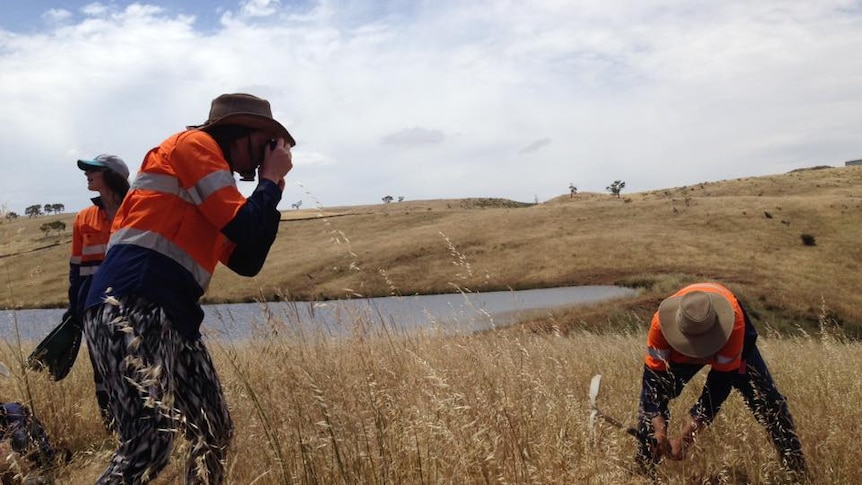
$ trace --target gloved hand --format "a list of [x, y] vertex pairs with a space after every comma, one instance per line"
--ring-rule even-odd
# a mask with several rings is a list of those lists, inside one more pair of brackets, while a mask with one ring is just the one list
[[53, 379], [59, 381], [66, 377], [71, 369], [78, 355], [82, 337], [82, 326], [79, 320], [70, 310], [64, 313], [60, 324], [40, 342], [28, 358], [29, 369], [40, 370], [47, 368]]

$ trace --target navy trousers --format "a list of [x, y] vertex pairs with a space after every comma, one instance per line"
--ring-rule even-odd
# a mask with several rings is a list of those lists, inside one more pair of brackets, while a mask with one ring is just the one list
[[[765, 427], [778, 452], [783, 465], [790, 471], [804, 473], [806, 466], [799, 439], [796, 433], [794, 423], [785, 398], [778, 390], [758, 349], [755, 345], [744, 362], [744, 368], [732, 377], [732, 387], [738, 391], [758, 422]], [[678, 397], [687, 383], [702, 369], [704, 365], [671, 364], [668, 372], [660, 374], [663, 381], [658, 389], [670, 399]], [[654, 433], [650, 417], [642, 409], [639, 413], [638, 428], [639, 447], [636, 459], [641, 467], [651, 473], [655, 463], [653, 449], [655, 444]], [[669, 422], [670, 418], [669, 412], [665, 412], [664, 418]]]

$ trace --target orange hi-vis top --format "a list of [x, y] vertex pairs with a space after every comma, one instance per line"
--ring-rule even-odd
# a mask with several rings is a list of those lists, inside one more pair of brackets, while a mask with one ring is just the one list
[[98, 197], [93, 199], [94, 205], [86, 208], [77, 213], [74, 219], [69, 278], [70, 282], [69, 291], [69, 297], [70, 309], [76, 314], [80, 313], [79, 302], [83, 306], [83, 301], [86, 297], [86, 292], [89, 288], [89, 281], [98, 269], [105, 256], [109, 240], [111, 225], [105, 212], [101, 207], [101, 202]]
[[[246, 199], [238, 190], [232, 173], [214, 139], [202, 131], [190, 130], [176, 134], [148, 153], [134, 182], [115, 218], [110, 244], [131, 244], [150, 249], [170, 258], [188, 271], [203, 292], [207, 287], [217, 263], [231, 253], [232, 245], [219, 231], [231, 221]], [[172, 158], [186, 163], [169, 163]]]
[[[276, 234], [280, 214], [276, 208], [282, 193], [276, 184], [268, 180], [260, 180], [250, 203], [237, 189], [232, 171], [215, 139], [201, 130], [188, 130], [171, 136], [147, 154], [130, 189], [115, 215], [105, 260], [93, 279], [84, 309], [103, 304], [108, 296], [144, 298], [164, 309], [178, 331], [188, 338], [197, 338], [204, 313], [198, 302], [208, 286], [217, 263], [221, 261], [233, 269], [239, 266], [248, 273], [259, 270], [259, 266], [248, 268], [235, 261], [235, 257], [261, 264]], [[232, 236], [226, 235], [229, 225]]]
[[103, 261], [109, 240], [111, 226], [104, 211], [99, 207], [94, 205], [80, 211], [75, 218], [73, 228], [72, 251], [70, 262], [70, 266], [77, 267], [80, 276], [92, 276], [98, 268], [99, 264]]
[[107, 297], [144, 299], [165, 311], [174, 328], [187, 338], [197, 338], [204, 313], [198, 302], [208, 286], [217, 263], [221, 262], [239, 275], [252, 276], [259, 272], [276, 237], [281, 215], [277, 208], [282, 196], [282, 188], [272, 180], [260, 179], [253, 193], [246, 199], [237, 188], [233, 173], [216, 140], [204, 131], [192, 129], [171, 136], [147, 154], [132, 186], [116, 214], [106, 256], [91, 284], [85, 307], [89, 309], [105, 303]]
[[714, 369], [720, 371], [731, 371], [739, 368], [742, 362], [742, 355], [745, 333], [745, 316], [737, 299], [729, 289], [718, 283], [697, 283], [685, 287], [671, 296], [680, 296], [693, 291], [700, 291], [720, 294], [729, 301], [734, 311], [735, 318], [733, 328], [728, 342], [712, 357], [704, 359], [697, 359], [686, 356], [673, 349], [665, 338], [661, 330], [658, 311], [653, 315], [647, 339], [647, 353], [645, 357], [645, 363], [648, 368], [655, 371], [667, 371], [669, 363], [690, 364], [708, 364]]

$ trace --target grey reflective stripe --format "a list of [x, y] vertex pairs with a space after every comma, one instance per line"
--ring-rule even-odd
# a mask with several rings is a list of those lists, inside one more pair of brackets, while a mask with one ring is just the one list
[[82, 261], [82, 258], [79, 256], [74, 256], [70, 257], [70, 264], [76, 265], [80, 265]]
[[85, 266], [80, 268], [79, 272], [80, 276], [90, 276], [94, 274], [95, 274], [99, 267], [98, 265], [94, 266]]
[[176, 177], [164, 174], [142, 173], [134, 181], [131, 188], [149, 190], [177, 196], [189, 203], [195, 205], [200, 205], [209, 195], [222, 188], [236, 185], [231, 171], [221, 170], [209, 174], [201, 179], [192, 187], [186, 190], [180, 187], [179, 181]]
[[649, 356], [662, 361], [667, 361], [670, 356], [670, 349], [659, 349], [651, 347], [648, 347], [648, 352]]
[[179, 180], [175, 177], [170, 175], [149, 173], [140, 173], [135, 179], [130, 187], [133, 189], [142, 189], [160, 192], [175, 195], [179, 195], [181, 190], [179, 184]]
[[97, 245], [85, 246], [82, 249], [82, 254], [87, 255], [104, 254], [107, 248], [107, 244], [101, 244]]
[[166, 256], [173, 260], [190, 272], [192, 276], [202, 289], [206, 289], [211, 278], [212, 274], [198, 264], [190, 255], [172, 242], [158, 233], [131, 228], [125, 228], [114, 232], [110, 238], [109, 247], [120, 244], [134, 245], [150, 249]]
[[195, 194], [199, 199], [198, 204], [215, 192], [225, 187], [234, 186], [236, 183], [231, 172], [225, 170], [221, 170], [209, 174], [198, 181], [189, 191], [190, 194]]
[[716, 363], [721, 364], [728, 364], [734, 361], [736, 357], [729, 357], [718, 354], [716, 354], [715, 357]]

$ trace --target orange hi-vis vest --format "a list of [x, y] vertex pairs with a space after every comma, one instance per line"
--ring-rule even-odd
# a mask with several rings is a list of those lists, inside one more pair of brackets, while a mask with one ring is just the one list
[[111, 225], [108, 220], [105, 212], [101, 207], [101, 202], [99, 198], [93, 198], [94, 205], [86, 208], [77, 213], [74, 219], [69, 278], [70, 282], [69, 291], [69, 297], [70, 309], [76, 314], [80, 313], [79, 302], [83, 306], [83, 301], [86, 297], [86, 292], [89, 288], [89, 281], [98, 269], [105, 257], [110, 234]]
[[104, 258], [109, 240], [111, 226], [107, 219], [105, 212], [99, 207], [94, 205], [80, 211], [75, 218], [73, 228], [72, 251], [70, 262], [70, 266], [77, 268], [80, 276], [93, 276]]
[[727, 343], [712, 357], [704, 359], [697, 359], [686, 356], [673, 349], [665, 338], [661, 330], [658, 311], [653, 315], [647, 339], [647, 353], [645, 357], [645, 363], [648, 368], [655, 371], [667, 371], [669, 363], [690, 364], [706, 364], [719, 371], [731, 371], [739, 368], [742, 362], [742, 355], [745, 333], [745, 319], [743, 311], [737, 299], [729, 289], [718, 283], [697, 283], [685, 287], [671, 296], [680, 296], [693, 291], [701, 291], [720, 294], [728, 300], [733, 308], [735, 317], [733, 329]]
[[152, 250], [170, 258], [190, 273], [202, 292], [207, 288], [217, 263], [230, 255], [233, 245], [220, 233], [221, 229], [231, 221], [246, 199], [238, 190], [232, 172], [215, 140], [200, 130], [190, 130], [176, 134], [148, 153], [132, 186], [115, 217], [110, 245], [135, 245]]

